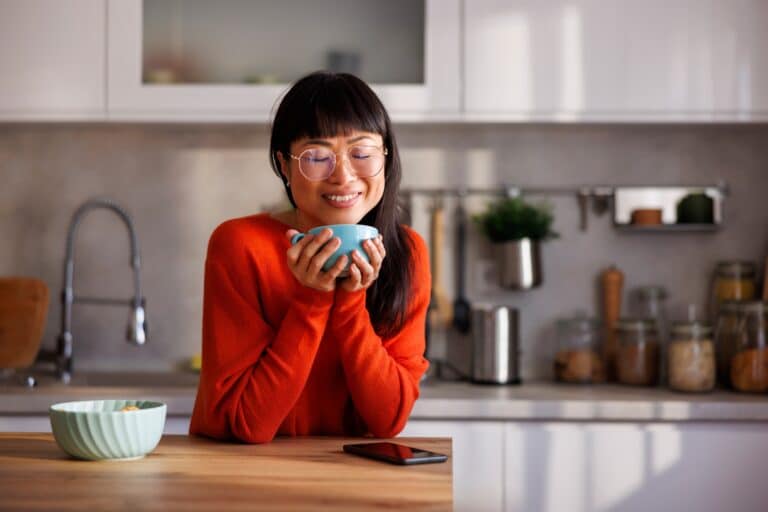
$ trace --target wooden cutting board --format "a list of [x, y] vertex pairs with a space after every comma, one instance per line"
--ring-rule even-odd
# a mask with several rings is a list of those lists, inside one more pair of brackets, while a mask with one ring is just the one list
[[0, 368], [25, 368], [32, 365], [38, 353], [45, 326], [49, 302], [49, 291], [47, 285], [41, 279], [22, 277], [0, 278]]

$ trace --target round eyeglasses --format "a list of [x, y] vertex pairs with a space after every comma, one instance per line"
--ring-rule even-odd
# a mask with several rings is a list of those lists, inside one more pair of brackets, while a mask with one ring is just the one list
[[[290, 158], [298, 160], [300, 173], [309, 181], [319, 181], [327, 179], [333, 174], [336, 164], [337, 154], [328, 148], [320, 147], [305, 149], [297, 156], [289, 153]], [[388, 149], [377, 146], [355, 145], [347, 148], [346, 154], [352, 170], [357, 177], [366, 178], [376, 176], [383, 170]]]

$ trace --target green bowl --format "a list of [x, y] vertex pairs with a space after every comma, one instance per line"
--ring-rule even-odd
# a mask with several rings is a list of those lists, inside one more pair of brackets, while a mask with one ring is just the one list
[[[158, 444], [164, 429], [167, 408], [164, 403], [138, 400], [96, 400], [59, 403], [51, 406], [49, 411], [53, 435], [58, 445], [68, 454], [77, 458], [89, 460], [129, 460], [141, 458], [152, 451]], [[140, 410], [120, 411], [124, 406], [136, 406]]]

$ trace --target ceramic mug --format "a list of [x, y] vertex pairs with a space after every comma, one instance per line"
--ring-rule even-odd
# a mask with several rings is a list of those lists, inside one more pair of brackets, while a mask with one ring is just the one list
[[[320, 234], [326, 228], [333, 230], [333, 237], [337, 237], [341, 240], [341, 244], [332, 255], [328, 258], [323, 266], [324, 271], [330, 270], [341, 255], [347, 255], [348, 259], [344, 269], [340, 275], [344, 276], [348, 275], [348, 270], [349, 266], [352, 262], [352, 253], [356, 248], [364, 260], [369, 261], [367, 253], [363, 247], [362, 243], [366, 240], [371, 239], [375, 239], [379, 233], [375, 227], [366, 225], [354, 224], [337, 224], [331, 225], [319, 226], [311, 229], [307, 232], [316, 236]], [[292, 246], [307, 235], [304, 233], [297, 233], [291, 239]]]

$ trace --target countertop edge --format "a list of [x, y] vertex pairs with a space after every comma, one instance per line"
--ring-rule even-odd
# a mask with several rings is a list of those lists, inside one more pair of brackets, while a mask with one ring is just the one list
[[[660, 389], [625, 388], [617, 386], [574, 387], [548, 383], [533, 383], [520, 386], [481, 386], [464, 383], [438, 382], [423, 386], [410, 416], [411, 420], [508, 421], [579, 421], [680, 422], [712, 421], [729, 422], [768, 422], [768, 395], [750, 395], [721, 391], [709, 394], [687, 395]], [[82, 387], [0, 388], [0, 416], [47, 416], [49, 406], [54, 403], [77, 400], [117, 398], [137, 398], [162, 401], [168, 405], [168, 417], [189, 417], [193, 409], [196, 391], [193, 387], [142, 388], [138, 387]]]

